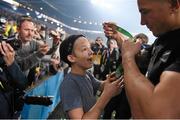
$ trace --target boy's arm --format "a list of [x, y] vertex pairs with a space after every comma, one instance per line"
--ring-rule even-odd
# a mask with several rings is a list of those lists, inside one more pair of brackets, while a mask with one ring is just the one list
[[72, 119], [95, 119], [99, 118], [100, 115], [106, 105], [112, 97], [116, 95], [120, 92], [123, 85], [123, 82], [119, 80], [117, 80], [111, 83], [106, 83], [105, 87], [103, 92], [99, 98], [96, 103], [88, 112], [84, 113], [83, 108], [79, 108], [73, 109], [69, 111], [68, 110], [68, 114], [71, 120]]

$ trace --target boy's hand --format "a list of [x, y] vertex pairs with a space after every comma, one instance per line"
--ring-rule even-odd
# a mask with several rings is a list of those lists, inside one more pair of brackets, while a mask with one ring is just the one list
[[110, 82], [107, 81], [104, 86], [104, 90], [103, 93], [110, 97], [113, 97], [117, 95], [121, 92], [123, 87], [124, 87], [123, 77], [119, 77], [121, 78], [116, 79], [112, 82], [108, 81]]
[[106, 74], [106, 78], [105, 82], [107, 80], [111, 82], [116, 81], [114, 80], [118, 79], [116, 75], [116, 72], [113, 72], [111, 73], [107, 75]]

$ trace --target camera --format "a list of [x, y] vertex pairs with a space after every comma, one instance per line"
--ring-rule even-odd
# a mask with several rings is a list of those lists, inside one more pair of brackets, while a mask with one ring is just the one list
[[[3, 38], [0, 33], [0, 44], [3, 40], [4, 41], [9, 44], [11, 45], [11, 46], [14, 50], [18, 50], [21, 46], [21, 44], [20, 40], [18, 40], [14, 37], [16, 36], [13, 36], [9, 38]], [[4, 66], [5, 64], [2, 56], [3, 56], [0, 52], [0, 67]]]
[[17, 49], [21, 48], [21, 41], [16, 39], [15, 35], [12, 36], [8, 38], [0, 38], [0, 42], [4, 41], [9, 44], [11, 45], [11, 47], [15, 50], [19, 50]]
[[16, 39], [15, 35], [13, 36], [12, 36], [8, 38], [2, 38], [1, 37], [0, 42], [4, 41], [9, 44], [11, 45], [11, 47], [15, 50], [19, 50], [17, 49], [21, 48], [21, 41]]

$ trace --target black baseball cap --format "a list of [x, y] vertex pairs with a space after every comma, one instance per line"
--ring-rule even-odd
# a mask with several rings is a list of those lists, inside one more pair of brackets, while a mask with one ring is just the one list
[[80, 34], [78, 35], [71, 35], [68, 37], [61, 43], [59, 51], [60, 53], [60, 59], [65, 62], [70, 66], [71, 66], [71, 62], [67, 59], [67, 56], [71, 54], [72, 53], [74, 44], [76, 40], [80, 37], [84, 37], [86, 36]]

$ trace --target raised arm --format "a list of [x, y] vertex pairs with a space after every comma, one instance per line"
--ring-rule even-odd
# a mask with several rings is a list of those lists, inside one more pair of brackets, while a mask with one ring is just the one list
[[[140, 47], [139, 43], [132, 43], [128, 41], [124, 41], [122, 45], [122, 58], [123, 62], [124, 74], [125, 87], [130, 105], [133, 117], [138, 118], [178, 118], [180, 117], [180, 113], [177, 112], [180, 111], [180, 105], [178, 104], [180, 99], [179, 92], [178, 94], [180, 87], [180, 73], [178, 72], [167, 71], [167, 70], [163, 72], [162, 73], [160, 77], [160, 82], [158, 85], [154, 86], [139, 70], [137, 65], [135, 61], [135, 56], [138, 52], [140, 48]], [[178, 61], [175, 63], [179, 63]]]
[[27, 79], [15, 61], [14, 57], [15, 53], [12, 47], [8, 44], [4, 42], [0, 43], [0, 52], [6, 65], [5, 66], [3, 69], [5, 71], [6, 71], [7, 76], [10, 78], [8, 82], [14, 86], [15, 88], [24, 89], [27, 87], [27, 83], [28, 81]]
[[118, 44], [118, 45], [121, 49], [122, 41], [126, 39], [121, 33], [117, 31], [117, 27], [115, 23], [109, 22], [105, 22], [103, 25], [104, 32], [106, 36], [116, 40]]

